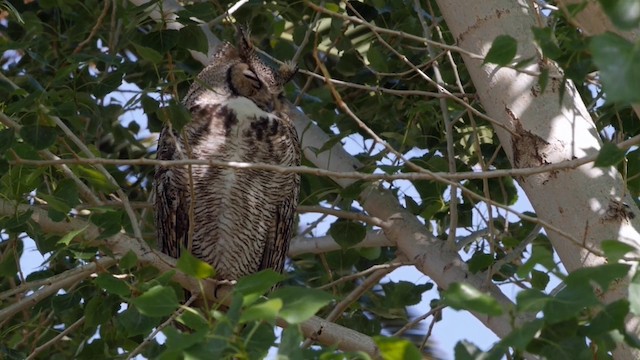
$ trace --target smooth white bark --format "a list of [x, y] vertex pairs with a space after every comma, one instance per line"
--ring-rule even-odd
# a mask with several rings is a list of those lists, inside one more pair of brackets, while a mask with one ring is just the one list
[[[514, 167], [533, 167], [597, 153], [601, 147], [599, 136], [583, 102], [572, 83], [562, 84], [559, 79], [551, 79], [545, 91], [540, 90], [537, 78], [508, 68], [502, 68], [462, 55], [482, 103], [489, 116], [501, 122], [510, 132], [496, 126], [495, 130], [506, 153]], [[587, 249], [599, 250], [601, 241], [615, 239], [640, 247], [640, 216], [640, 212], [625, 188], [624, 180], [615, 168], [594, 168], [590, 163], [577, 168], [534, 175], [517, 179], [531, 202], [539, 218], [570, 233], [573, 239], [569, 239], [551, 231], [547, 232], [554, 247], [567, 270], [571, 271], [586, 266], [595, 266], [606, 263], [606, 258], [592, 254]], [[557, 65], [542, 58], [534, 42], [531, 28], [536, 25], [529, 1], [496, 0], [488, 1], [438, 0], [443, 15], [459, 46], [473, 53], [485, 55], [498, 35], [510, 35], [518, 41], [518, 59], [534, 58], [534, 64], [526, 69], [536, 73], [546, 66], [552, 76], [561, 74]], [[606, 297], [606, 301], [626, 297], [628, 281], [622, 281]], [[639, 358], [636, 351], [621, 346], [619, 358]]]

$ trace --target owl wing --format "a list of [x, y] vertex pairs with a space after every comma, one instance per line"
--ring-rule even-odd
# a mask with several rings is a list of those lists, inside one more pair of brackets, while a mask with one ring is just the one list
[[295, 190], [283, 200], [276, 210], [275, 218], [271, 226], [267, 240], [265, 244], [263, 255], [259, 270], [272, 269], [277, 272], [282, 273], [291, 238], [293, 234], [294, 228], [295, 213], [298, 202], [299, 177], [295, 176]]
[[[283, 175], [281, 174], [277, 176], [284, 176], [283, 184], [285, 188], [289, 189], [289, 192], [283, 195], [282, 201], [276, 210], [275, 218], [271, 226], [268, 238], [265, 244], [261, 263], [258, 271], [271, 268], [280, 273], [284, 272], [283, 271], [286, 256], [288, 252], [290, 241], [294, 233], [294, 227], [295, 213], [298, 205], [300, 184], [300, 178], [299, 174], [290, 173]], [[288, 118], [287, 127], [289, 135], [290, 154], [292, 158], [291, 164], [298, 166], [301, 162], [301, 150], [296, 131]], [[283, 118], [288, 115], [280, 114]]]
[[[166, 167], [158, 166], [154, 175], [155, 199], [155, 220], [157, 231], [158, 248], [164, 253], [175, 258], [179, 258], [181, 247], [187, 247], [189, 224], [188, 186], [184, 181], [184, 169], [179, 167]], [[179, 135], [172, 133], [170, 129], [165, 127], [159, 136], [157, 155], [157, 160], [171, 160], [180, 158], [176, 144], [176, 140]]]

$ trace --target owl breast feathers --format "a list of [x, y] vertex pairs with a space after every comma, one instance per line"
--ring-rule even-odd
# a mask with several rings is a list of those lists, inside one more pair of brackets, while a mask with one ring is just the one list
[[[280, 173], [261, 170], [196, 165], [176, 167], [157, 167], [155, 177], [155, 206], [157, 235], [161, 251], [177, 259], [183, 249], [189, 249], [194, 256], [212, 265], [216, 270], [216, 278], [223, 280], [235, 280], [245, 275], [269, 268], [281, 272], [292, 234], [299, 189], [299, 175], [292, 173]], [[183, 102], [193, 118], [179, 133], [166, 126], [160, 134], [157, 157], [161, 160], [196, 159], [270, 164], [284, 166], [300, 165], [300, 147], [294, 127], [286, 113], [282, 112], [283, 87], [295, 74], [296, 66], [284, 65], [277, 71], [268, 66], [257, 56], [247, 33], [239, 28], [237, 48], [226, 42], [218, 51], [211, 62], [196, 78]]]

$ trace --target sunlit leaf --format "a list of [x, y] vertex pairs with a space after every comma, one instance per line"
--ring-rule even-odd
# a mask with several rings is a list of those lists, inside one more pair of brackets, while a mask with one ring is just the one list
[[625, 256], [629, 253], [636, 251], [636, 248], [628, 244], [615, 240], [605, 240], [601, 242], [601, 247], [604, 253], [609, 260], [609, 262], [615, 262], [619, 260]]
[[180, 258], [177, 260], [176, 267], [180, 270], [186, 274], [199, 279], [203, 279], [210, 278], [215, 276], [215, 269], [209, 264], [193, 256], [190, 252], [183, 249], [181, 252]]
[[397, 359], [410, 360], [419, 360], [423, 359], [422, 355], [418, 349], [409, 341], [404, 339], [386, 337], [382, 336], [374, 336], [374, 340], [380, 351], [382, 358], [386, 360], [393, 360]]
[[498, 316], [502, 314], [503, 310], [500, 304], [492, 297], [479, 291], [470, 285], [462, 283], [453, 283], [443, 293], [443, 303], [457, 310], [467, 310], [481, 313], [492, 316]]
[[517, 52], [517, 47], [518, 45], [516, 39], [508, 35], [498, 35], [494, 40], [490, 49], [486, 55], [483, 64], [490, 63], [496, 64], [500, 66], [504, 66], [510, 64], [513, 60]]
[[243, 323], [254, 321], [265, 321], [270, 323], [274, 322], [279, 312], [283, 305], [282, 299], [278, 298], [274, 298], [261, 303], [255, 304], [245, 309], [242, 313], [240, 318], [240, 322]]
[[277, 290], [270, 295], [270, 299], [281, 299], [284, 305], [280, 311], [280, 317], [290, 324], [298, 324], [308, 319], [316, 313], [320, 309], [326, 305], [332, 300], [332, 296], [322, 291], [308, 288], [292, 287], [284, 287]]
[[64, 235], [58, 242], [60, 244], [64, 244], [62, 245], [68, 246], [73, 239], [74, 238], [85, 230], [86, 230], [86, 226], [80, 229], [72, 230]]

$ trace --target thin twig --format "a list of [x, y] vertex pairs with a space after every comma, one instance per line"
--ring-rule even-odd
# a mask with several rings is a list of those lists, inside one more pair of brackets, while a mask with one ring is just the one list
[[31, 360], [36, 358], [36, 356], [57, 342], [83, 324], [85, 317], [83, 316], [75, 322], [67, 327], [57, 335], [42, 345], [34, 349], [25, 360]]
[[[129, 218], [134, 235], [137, 239], [142, 239], [142, 234], [138, 224], [137, 218], [129, 202], [127, 195], [122, 190], [118, 183], [102, 164], [96, 164], [96, 168], [103, 174], [110, 184], [117, 188], [116, 192], [123, 203], [125, 211]], [[87, 158], [96, 158], [91, 151], [71, 130], [59, 117], [51, 115], [48, 117], [53, 120], [59, 128], [61, 128], [66, 135], [78, 146]]]
[[[91, 204], [97, 204], [100, 200], [86, 184], [76, 176], [70, 168], [65, 163], [55, 164], [64, 174], [68, 178], [72, 180], [77, 185], [80, 194], [84, 200]], [[11, 119], [2, 112], [0, 112], [0, 122], [6, 126], [15, 129], [16, 132], [20, 132], [22, 126]], [[52, 153], [47, 149], [38, 151], [38, 154], [48, 161], [56, 161], [61, 160], [58, 156]]]
[[180, 309], [171, 314], [168, 319], [158, 326], [133, 350], [128, 354], [126, 360], [130, 360], [139, 354], [146, 345], [150, 343], [151, 340], [155, 338], [157, 334], [170, 324], [179, 316], [185, 311], [187, 307], [191, 305], [199, 296], [199, 294], [192, 294], [190, 298], [186, 301]]
[[[445, 131], [447, 154], [448, 164], [450, 173], [456, 173], [456, 162], [454, 149], [453, 132], [453, 122], [449, 117], [449, 113], [447, 103], [444, 98], [440, 98], [439, 102], [445, 127]], [[450, 185], [449, 217], [450, 221], [449, 228], [449, 232], [447, 242], [450, 248], [455, 248], [455, 242], [458, 223], [458, 208], [457, 185]], [[423, 10], [419, 0], [414, 0], [414, 10], [423, 29], [423, 36], [431, 41], [430, 31], [423, 14]], [[432, 67], [436, 82], [439, 86], [437, 88], [439, 93], [442, 93], [445, 88], [445, 84], [440, 71], [440, 67], [438, 61], [434, 61]], [[432, 46], [427, 43], [427, 49], [430, 57], [434, 58], [436, 54]]]
[[[382, 268], [376, 270], [370, 275], [333, 308], [331, 312], [326, 316], [325, 320], [329, 322], [334, 322], [341, 317], [345, 309], [347, 309], [350, 305], [356, 301], [367, 291], [374, 286], [385, 276], [395, 269], [393, 268]], [[312, 336], [304, 341], [301, 347], [304, 348], [310, 346], [314, 341]], [[392, 261], [397, 263], [397, 259]]]
[[319, 206], [311, 206], [299, 205], [297, 211], [304, 213], [322, 213], [332, 215], [340, 218], [357, 221], [360, 221], [368, 224], [374, 226], [382, 227], [384, 224], [383, 220], [375, 217], [369, 216], [363, 214], [350, 212], [346, 211]]
[[108, 1], [104, 1], [104, 7], [95, 24], [91, 30], [89, 36], [84, 40], [73, 50], [72, 54], [75, 55], [81, 52], [84, 47], [93, 39], [107, 14], [108, 13], [110, 1], [106, 0]]
[[445, 308], [447, 306], [442, 305], [438, 305], [426, 313], [408, 322], [401, 328], [395, 332], [392, 336], [401, 336], [405, 332], [410, 329], [414, 327], [420, 322], [424, 320], [430, 316], [434, 315], [438, 312]]
[[[392, 174], [380, 173], [374, 174], [358, 172], [337, 172], [305, 166], [294, 166], [288, 167], [262, 163], [231, 162], [213, 160], [195, 159], [173, 160], [160, 160], [143, 158], [135, 159], [79, 158], [40, 160], [34, 160], [18, 158], [7, 161], [11, 165], [51, 166], [64, 164], [75, 165], [93, 165], [98, 164], [120, 166], [146, 166], [181, 167], [187, 165], [204, 165], [242, 169], [251, 169], [272, 171], [280, 173], [295, 173], [338, 178], [353, 179], [368, 181], [378, 181], [383, 180], [391, 182], [395, 180], [434, 180], [445, 179], [457, 181], [468, 179], [498, 178], [507, 176], [514, 177], [524, 177], [544, 173], [562, 170], [570, 170], [595, 161], [599, 154], [595, 153], [583, 157], [535, 167], [512, 169], [502, 169], [485, 171], [460, 172], [453, 174], [446, 172], [412, 173], [402, 173]], [[640, 144], [640, 134], [617, 144], [618, 149], [626, 150], [633, 146]], [[0, 115], [0, 123], [3, 119]]]
[[34, 306], [44, 299], [56, 293], [61, 289], [71, 286], [78, 282], [83, 280], [98, 269], [101, 268], [108, 268], [116, 263], [115, 258], [101, 258], [83, 267], [83, 271], [78, 271], [69, 276], [59, 279], [55, 282], [48, 285], [36, 291], [32, 294], [0, 310], [0, 319], [7, 319], [13, 316], [20, 311], [30, 308]]

